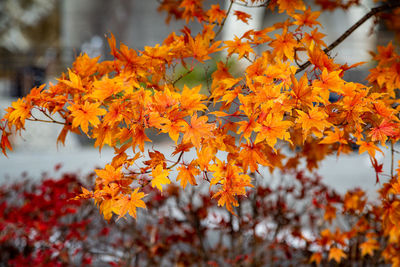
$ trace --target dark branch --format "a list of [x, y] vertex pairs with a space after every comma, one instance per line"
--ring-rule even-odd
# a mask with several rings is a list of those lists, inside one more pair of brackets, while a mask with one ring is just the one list
[[[389, 10], [398, 7], [400, 7], [400, 2], [395, 1], [397, 2], [396, 3], [393, 1], [379, 7], [372, 8], [372, 9], [353, 25], [337, 39], [326, 48], [323, 51], [326, 53], [328, 53], [341, 43], [366, 21], [373, 16], [381, 12]], [[296, 72], [296, 74], [302, 71], [312, 64], [309, 60], [300, 66], [300, 67]]]

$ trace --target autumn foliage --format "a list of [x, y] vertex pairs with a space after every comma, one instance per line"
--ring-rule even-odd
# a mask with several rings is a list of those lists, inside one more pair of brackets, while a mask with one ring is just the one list
[[[241, 1], [231, 2], [226, 11], [218, 4], [207, 6], [200, 0], [162, 0], [158, 9], [168, 14], [167, 19], [180, 19], [200, 22], [202, 29], [194, 34], [187, 26], [177, 33], [173, 32], [159, 45], [138, 51], [129, 48], [124, 44], [118, 45], [112, 33], [108, 38], [112, 60], [99, 62], [99, 58], [90, 58], [85, 54], [78, 56], [71, 68], [59, 78], [57, 83], [32, 89], [29, 95], [13, 103], [1, 121], [1, 147], [4, 154], [13, 149], [8, 136], [22, 131], [26, 120], [64, 125], [57, 142], [63, 144], [69, 132], [85, 135], [94, 140], [94, 146], [101, 150], [105, 144], [115, 149], [115, 157], [104, 168], [95, 170], [96, 178], [94, 189], [84, 188], [77, 198], [93, 199], [106, 220], [123, 218], [129, 215], [136, 218], [138, 211], [152, 205], [144, 188], [152, 187], [163, 193], [176, 182], [184, 189], [206, 184], [209, 191], [219, 206], [223, 206], [234, 216], [243, 217], [241, 200], [253, 192], [260, 193], [267, 171], [296, 176], [304, 168], [311, 172], [318, 169], [319, 164], [327, 155], [349, 153], [357, 146], [359, 153], [367, 153], [375, 170], [377, 183], [383, 175], [389, 179], [381, 185], [379, 205], [367, 205], [367, 196], [361, 190], [349, 191], [342, 199], [326, 197], [326, 203], [314, 199], [315, 208], [324, 210], [323, 219], [330, 227], [321, 229], [315, 239], [307, 239], [302, 232], [297, 233], [300, 239], [316, 249], [307, 260], [316, 263], [334, 261], [338, 263], [348, 259], [372, 259], [400, 266], [400, 201], [397, 197], [400, 193], [399, 175], [392, 160], [391, 173], [382, 173], [383, 168], [376, 158], [377, 153], [382, 153], [380, 146], [390, 145], [393, 157], [395, 143], [400, 139], [398, 92], [400, 85], [400, 56], [396, 51], [397, 44], [394, 40], [371, 54], [376, 65], [370, 71], [366, 84], [347, 81], [343, 78], [346, 72], [363, 64], [358, 63], [351, 66], [339, 64], [329, 52], [365, 21], [372, 16], [398, 34], [400, 2], [396, 1], [375, 1], [377, 5], [335, 42], [327, 46], [318, 16], [324, 11], [359, 5], [359, 1], [315, 1], [322, 11], [314, 11], [302, 0]], [[244, 23], [252, 19], [250, 15], [234, 8], [241, 5], [265, 8], [286, 15], [285, 20], [260, 30], [252, 29], [232, 40], [217, 40], [229, 15]], [[157, 150], [156, 144], [150, 148], [149, 130], [168, 137], [175, 144], [172, 155], [165, 155]], [[185, 83], [185, 78], [196, 69], [202, 69], [206, 74], [206, 80], [194, 86]], [[354, 223], [345, 229], [335, 228], [333, 223], [340, 214], [352, 216]], [[243, 68], [242, 73], [234, 73], [230, 67], [232, 61]]]

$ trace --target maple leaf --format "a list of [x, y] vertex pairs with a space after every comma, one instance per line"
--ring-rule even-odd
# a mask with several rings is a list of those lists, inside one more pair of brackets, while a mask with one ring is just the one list
[[113, 147], [115, 140], [114, 138], [119, 129], [117, 129], [108, 125], [101, 125], [98, 127], [93, 129], [92, 139], [96, 139], [94, 146], [95, 147], [99, 147], [99, 151], [101, 152], [102, 148], [105, 144], [111, 146], [109, 147]]
[[374, 250], [378, 250], [380, 247], [379, 243], [377, 240], [370, 238], [368, 238], [368, 240], [364, 242], [360, 245], [362, 256], [368, 255], [373, 256], [374, 252]]
[[196, 162], [199, 166], [201, 170], [207, 170], [209, 165], [209, 162], [214, 159], [216, 151], [215, 153], [215, 151], [216, 149], [210, 146], [203, 146], [201, 150], [200, 151], [198, 150], [196, 151], [197, 157]]
[[179, 172], [176, 179], [178, 182], [180, 179], [180, 184], [183, 189], [185, 189], [188, 181], [191, 185], [197, 185], [195, 178], [195, 176], [200, 174], [200, 171], [195, 165], [193, 160], [189, 165], [185, 166], [187, 165], [183, 164], [179, 167], [177, 169]]
[[138, 145], [141, 152], [142, 151], [143, 153], [144, 149], [144, 145], [146, 141], [152, 142], [152, 140], [148, 138], [143, 127], [143, 126], [135, 124], [129, 132], [134, 132], [132, 133], [134, 134], [129, 137], [134, 137], [132, 140], [132, 145], [135, 149], [136, 145]]
[[384, 119], [380, 124], [380, 125], [371, 129], [369, 135], [370, 136], [372, 141], [380, 141], [383, 146], [388, 137], [392, 137], [396, 135], [398, 131], [395, 131], [398, 129], [398, 125], [388, 120]]
[[305, 10], [305, 6], [302, 0], [277, 0], [277, 1], [279, 8], [279, 13], [283, 13], [285, 11], [289, 14], [293, 13], [295, 9], [300, 10]]
[[221, 24], [224, 19], [225, 19], [226, 15], [226, 11], [220, 9], [220, 5], [218, 4], [214, 5], [211, 5], [211, 7], [207, 12], [208, 20], [209, 22], [213, 22], [217, 21], [218, 24]]
[[122, 179], [123, 175], [121, 171], [121, 167], [117, 168], [117, 169], [112, 166], [113, 165], [107, 164], [105, 167], [105, 169], [96, 169], [94, 170], [98, 177], [102, 179], [103, 180], [105, 185], [107, 185], [110, 183], [118, 181]]
[[226, 209], [233, 214], [235, 214], [233, 211], [233, 207], [235, 207], [239, 206], [239, 204], [238, 202], [232, 194], [231, 192], [225, 190], [221, 190], [212, 196], [214, 198], [215, 198], [219, 197], [218, 202], [218, 206], [226, 206]]
[[130, 216], [131, 216], [136, 219], [136, 209], [138, 208], [142, 208], [146, 209], [146, 205], [142, 199], [142, 198], [146, 196], [147, 195], [142, 192], [138, 192], [140, 188], [136, 188], [131, 194], [130, 197], [126, 196], [122, 197], [121, 199], [117, 201], [113, 210], [119, 217], [116, 219], [118, 220], [123, 217], [124, 217], [127, 212]]
[[322, 259], [322, 253], [318, 252], [314, 252], [311, 256], [309, 260], [309, 263], [313, 263], [313, 262], [318, 265], [321, 263]]
[[324, 220], [329, 221], [327, 222], [332, 222], [332, 220], [336, 218], [336, 208], [333, 206], [328, 204], [328, 205], [325, 206]]
[[255, 127], [254, 131], [258, 132], [255, 142], [256, 144], [260, 142], [265, 140], [268, 145], [273, 149], [278, 139], [286, 140], [289, 141], [290, 135], [288, 129], [294, 124], [290, 121], [284, 121], [282, 115], [278, 115], [268, 114], [266, 118], [259, 124]]
[[162, 185], [169, 184], [172, 182], [168, 179], [169, 171], [168, 169], [164, 169], [162, 165], [158, 165], [157, 167], [152, 170], [152, 176], [151, 185], [153, 188], [156, 187], [162, 192], [163, 190]]
[[71, 104], [73, 105], [66, 107], [71, 111], [71, 115], [73, 118], [72, 123], [72, 127], [76, 128], [80, 126], [83, 132], [87, 134], [88, 130], [89, 122], [93, 127], [97, 127], [100, 122], [99, 118], [97, 117], [100, 116], [104, 115], [108, 112], [104, 109], [98, 107], [102, 104], [100, 103], [92, 103], [86, 102], [82, 105], [78, 104]]
[[326, 43], [322, 40], [326, 35], [320, 32], [318, 32], [320, 31], [316, 28], [309, 33], [305, 32], [303, 37], [302, 40], [306, 45], [307, 47], [311, 46], [312, 43], [318, 45], [316, 46], [321, 46], [326, 47]]
[[375, 154], [377, 150], [383, 154], [382, 150], [378, 147], [372, 142], [361, 141], [361, 140], [356, 143], [360, 146], [359, 149], [359, 154], [361, 154], [367, 151], [371, 158], [375, 158]]
[[209, 138], [213, 136], [212, 131], [215, 127], [215, 125], [213, 124], [209, 124], [207, 123], [208, 119], [207, 116], [205, 116], [197, 117], [197, 113], [195, 115], [191, 117], [190, 124], [188, 122], [184, 127], [183, 126], [184, 130], [183, 142], [191, 141], [193, 145], [197, 148], [199, 149], [202, 138]]
[[294, 37], [292, 33], [288, 33], [285, 29], [282, 34], [275, 34], [275, 40], [271, 41], [269, 45], [273, 48], [274, 48], [274, 52], [279, 59], [284, 59], [285, 57], [291, 60], [295, 59], [294, 58], [294, 52], [296, 47], [298, 47], [298, 42]]
[[376, 184], [379, 183], [380, 179], [379, 181], [379, 174], [382, 173], [383, 173], [383, 163], [381, 164], [379, 164], [377, 160], [375, 159], [377, 158], [370, 157], [370, 160], [373, 167], [375, 171], [376, 177]]
[[199, 94], [200, 88], [201, 90], [201, 85], [195, 87], [191, 89], [189, 89], [185, 84], [184, 87], [180, 96], [180, 108], [183, 110], [187, 110], [189, 113], [189, 115], [193, 115], [194, 112], [199, 111], [205, 110], [207, 107], [202, 103], [202, 99], [206, 98], [205, 97], [204, 95]]
[[170, 154], [173, 156], [174, 156], [180, 153], [186, 152], [191, 151], [189, 150], [193, 147], [193, 143], [192, 145], [189, 141], [189, 143], [182, 143], [176, 146], [175, 150]]
[[106, 99], [123, 91], [125, 89], [121, 86], [123, 85], [123, 81], [118, 77], [110, 79], [107, 75], [100, 80], [93, 82], [93, 92], [88, 96], [100, 101], [104, 101]]
[[247, 24], [248, 24], [248, 20], [251, 19], [251, 15], [245, 12], [243, 12], [239, 10], [235, 10], [234, 13], [235, 17], [236, 15], [237, 20], [239, 20]]
[[70, 69], [68, 70], [69, 76], [69, 80], [65, 79], [59, 79], [58, 81], [74, 89], [76, 89], [79, 91], [85, 91], [85, 89], [83, 86], [83, 84], [80, 76], [76, 74], [72, 71]]
[[93, 58], [91, 58], [85, 53], [80, 55], [74, 60], [73, 67], [75, 71], [75, 72], [83, 77], [86, 77], [92, 75], [96, 72], [98, 65], [98, 61], [100, 57], [100, 56]]
[[309, 6], [303, 13], [296, 13], [290, 16], [292, 16], [296, 21], [295, 20], [294, 24], [300, 26], [305, 26], [312, 27], [317, 25], [321, 26], [321, 25], [317, 20], [317, 19], [320, 15], [321, 12], [318, 11], [312, 12]]
[[228, 48], [228, 55], [230, 55], [234, 53], [236, 53], [239, 55], [238, 59], [240, 59], [243, 57], [248, 57], [250, 53], [254, 53], [254, 51], [251, 47], [251, 46], [248, 42], [244, 42], [235, 35], [233, 42], [228, 40], [223, 42], [227, 45], [223, 48]]
[[319, 78], [313, 81], [313, 86], [315, 90], [317, 90], [320, 95], [325, 102], [328, 104], [330, 91], [334, 92], [338, 94], [342, 94], [342, 89], [344, 82], [339, 76], [341, 72], [342, 71], [330, 71], [330, 72], [325, 68], [324, 68]]
[[292, 82], [292, 86], [290, 94], [293, 98], [295, 101], [295, 106], [299, 105], [298, 104], [298, 103], [311, 107], [313, 106], [313, 92], [310, 86], [308, 86], [308, 79], [306, 75], [302, 76], [300, 80], [298, 81], [292, 74], [291, 78]]
[[346, 144], [348, 143], [346, 139], [344, 137], [344, 132], [340, 130], [336, 129], [335, 131], [329, 131], [327, 132], [327, 136], [322, 140], [318, 143], [323, 144], [332, 144], [338, 142], [342, 144]]
[[163, 154], [160, 152], [155, 150], [153, 151], [148, 151], [148, 153], [150, 158], [151, 159], [143, 162], [143, 163], [153, 169], [154, 168], [155, 168], [159, 165], [160, 165], [164, 168], [166, 168], [166, 160], [164, 154]]
[[323, 136], [321, 132], [325, 130], [325, 128], [330, 127], [333, 125], [326, 120], [328, 116], [324, 110], [320, 108], [316, 107], [312, 107], [309, 111], [310, 112], [306, 113], [300, 110], [297, 110], [299, 116], [295, 122], [301, 124], [301, 126], [303, 133], [303, 138], [305, 138], [310, 130], [318, 137], [319, 137]]
[[30, 117], [31, 113], [31, 105], [24, 100], [19, 98], [17, 101], [12, 102], [12, 108], [8, 108], [8, 119], [11, 123], [16, 124], [21, 124], [21, 127], [24, 127], [25, 121], [26, 119]]
[[343, 259], [347, 258], [347, 255], [340, 249], [336, 247], [332, 247], [329, 252], [329, 254], [328, 259], [331, 260], [333, 259], [334, 260], [338, 263], [340, 263], [342, 259], [343, 257]]
[[315, 45], [315, 42], [311, 42], [311, 44], [307, 47], [307, 51], [309, 56], [309, 61], [317, 68], [321, 70], [325, 68], [329, 71], [333, 71], [338, 69], [339, 65], [334, 63], [332, 59], [328, 57], [328, 55], [319, 47]]
[[192, 52], [194, 58], [201, 62], [205, 62], [204, 61], [212, 58], [209, 55], [215, 52], [222, 50], [222, 48], [218, 48], [222, 42], [221, 41], [213, 42], [211, 43], [209, 38], [206, 38], [201, 35], [197, 35], [194, 39], [190, 37], [189, 42], [189, 46]]
[[241, 137], [243, 137], [248, 141], [253, 131], [257, 124], [255, 120], [254, 116], [246, 120], [237, 122], [238, 126], [239, 124], [240, 126], [237, 131], [237, 134], [241, 134], [242, 133]]
[[118, 124], [122, 121], [124, 117], [123, 114], [124, 106], [117, 102], [115, 102], [110, 105], [109, 104], [109, 109], [107, 113], [105, 115], [103, 119], [103, 123], [112, 126]]
[[[2, 133], [1, 137], [0, 146], [2, 150], [2, 152], [6, 157], [7, 155], [6, 151], [8, 148], [11, 152], [13, 150], [9, 140], [8, 137], [9, 135], [10, 137], [11, 133], [9, 133], [3, 130]], [[0, 128], [1, 130], [1, 126]]]
[[264, 153], [263, 154], [264, 147], [261, 142], [257, 144], [251, 145], [247, 144], [243, 144], [241, 145], [242, 149], [239, 154], [239, 159], [242, 160], [243, 168], [244, 172], [246, 172], [249, 166], [251, 172], [254, 172], [258, 170], [258, 164], [260, 164], [264, 166], [272, 166], [268, 161]]

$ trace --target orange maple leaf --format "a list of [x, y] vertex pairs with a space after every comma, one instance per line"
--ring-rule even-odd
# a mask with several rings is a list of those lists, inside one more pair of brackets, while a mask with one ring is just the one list
[[318, 46], [322, 46], [326, 47], [326, 43], [322, 40], [326, 35], [320, 32], [319, 32], [318, 28], [314, 28], [310, 33], [305, 32], [303, 37], [302, 40], [306, 45], [308, 47], [313, 43], [317, 45]]
[[120, 216], [116, 219], [118, 220], [123, 217], [124, 217], [126, 213], [127, 213], [134, 218], [136, 218], [136, 209], [138, 208], [142, 208], [146, 209], [146, 205], [142, 199], [142, 198], [146, 196], [147, 195], [142, 192], [138, 192], [140, 188], [136, 188], [131, 194], [129, 198], [129, 196], [125, 196], [118, 200], [113, 208], [113, 211]]
[[308, 84], [308, 79], [306, 75], [302, 76], [300, 80], [298, 81], [292, 74], [291, 79], [293, 84], [291, 90], [290, 94], [295, 101], [296, 108], [298, 104], [307, 105], [305, 106], [311, 107], [313, 104], [313, 92], [311, 88]]
[[17, 101], [13, 102], [12, 103], [12, 108], [7, 109], [8, 113], [6, 116], [10, 122], [17, 125], [20, 124], [22, 128], [25, 124], [25, 120], [30, 117], [31, 113], [31, 105], [24, 99], [18, 99]]
[[314, 263], [313, 262], [318, 265], [321, 263], [322, 259], [322, 253], [318, 252], [316, 252], [312, 254], [309, 261], [310, 263]]
[[240, 59], [243, 57], [248, 57], [250, 53], [254, 53], [254, 50], [253, 50], [248, 42], [244, 42], [236, 36], [235, 36], [233, 41], [224, 41], [225, 45], [227, 45], [223, 48], [228, 48], [228, 55], [230, 55], [234, 53], [236, 53], [239, 55], [238, 59]]
[[201, 90], [201, 85], [195, 87], [191, 89], [189, 89], [185, 84], [184, 87], [180, 96], [180, 108], [183, 110], [187, 110], [191, 116], [194, 112], [199, 111], [205, 110], [207, 107], [204, 105], [202, 100], [206, 97], [205, 96], [201, 94], [199, 94], [200, 88]]
[[197, 35], [193, 40], [193, 38], [189, 36], [189, 46], [192, 52], [194, 58], [201, 62], [203, 62], [206, 60], [211, 59], [210, 54], [221, 50], [223, 49], [219, 47], [221, 43], [221, 41], [213, 42], [208, 38], [204, 37], [201, 35]]
[[368, 255], [373, 256], [374, 252], [374, 250], [378, 250], [380, 247], [380, 246], [377, 240], [371, 238], [367, 238], [369, 239], [360, 245], [362, 256]]
[[258, 164], [260, 164], [264, 166], [272, 166], [268, 161], [265, 154], [263, 152], [264, 146], [261, 142], [257, 144], [251, 145], [247, 144], [243, 144], [241, 145], [242, 149], [239, 154], [239, 158], [242, 162], [244, 172], [246, 172], [249, 166], [251, 172], [254, 172], [258, 170]]
[[117, 168], [117, 169], [112, 166], [113, 165], [107, 164], [105, 167], [105, 169], [96, 169], [94, 170], [98, 177], [102, 179], [103, 180], [103, 184], [107, 185], [110, 183], [115, 182], [121, 180], [123, 176], [121, 171], [121, 167]]
[[106, 125], [100, 124], [99, 127], [93, 129], [93, 133], [92, 138], [96, 140], [94, 146], [95, 147], [99, 147], [99, 151], [101, 152], [102, 148], [105, 144], [110, 146], [111, 147], [113, 146], [115, 141], [114, 137], [115, 135], [118, 131], [119, 130], [115, 128], [108, 125]]
[[217, 21], [218, 24], [221, 24], [224, 19], [225, 19], [226, 15], [226, 11], [220, 9], [220, 5], [218, 4], [214, 5], [211, 5], [211, 7], [207, 12], [208, 20], [209, 22], [213, 22]]
[[185, 188], [188, 182], [192, 185], [197, 185], [195, 178], [195, 176], [200, 174], [200, 170], [195, 166], [194, 161], [193, 161], [188, 165], [187, 166], [183, 164], [179, 167], [176, 169], [181, 172], [179, 172], [176, 179], [178, 182], [180, 179], [180, 184], [182, 188]]
[[289, 14], [293, 13], [295, 9], [300, 10], [305, 10], [305, 6], [302, 0], [277, 0], [277, 1], [279, 8], [279, 13], [281, 13], [285, 11]]
[[288, 131], [289, 127], [294, 124], [290, 121], [284, 121], [282, 115], [278, 115], [268, 114], [266, 118], [262, 122], [262, 124], [257, 124], [254, 131], [258, 132], [255, 142], [256, 144], [260, 142], [265, 140], [268, 145], [273, 149], [278, 139], [280, 139], [289, 141], [290, 135]]
[[85, 53], [77, 57], [74, 62], [73, 65], [75, 72], [83, 77], [86, 77], [91, 75], [95, 73], [97, 69], [98, 65], [98, 61], [100, 57], [100, 56], [93, 58], [91, 58]]
[[67, 79], [59, 79], [58, 81], [74, 89], [76, 89], [80, 91], [85, 91], [85, 89], [83, 86], [83, 84], [80, 76], [76, 74], [72, 71], [70, 69], [68, 70], [69, 74], [69, 80]]
[[195, 115], [191, 117], [190, 125], [188, 122], [184, 127], [183, 126], [184, 130], [183, 142], [191, 141], [193, 145], [197, 148], [201, 147], [200, 146], [201, 140], [204, 138], [208, 138], [212, 137], [212, 130], [216, 127], [214, 126], [216, 125], [207, 123], [209, 117], [205, 116], [197, 117], [197, 113]]
[[124, 88], [122, 87], [123, 83], [122, 79], [118, 77], [113, 78], [109, 79], [107, 75], [100, 80], [93, 82], [93, 92], [89, 96], [97, 100], [103, 101], [106, 99], [123, 91]]
[[298, 27], [305, 26], [312, 27], [317, 25], [321, 26], [321, 25], [317, 20], [321, 12], [317, 11], [313, 12], [311, 10], [309, 6], [303, 13], [296, 13], [290, 16], [297, 20], [294, 23], [294, 24], [300, 26]]
[[366, 150], [370, 156], [370, 157], [374, 158], [377, 150], [383, 154], [382, 150], [378, 147], [372, 142], [360, 141], [358, 141], [357, 144], [360, 145], [359, 150], [359, 154], [363, 154]]
[[342, 94], [342, 88], [344, 84], [344, 82], [339, 76], [341, 72], [342, 71], [330, 71], [330, 72], [325, 68], [324, 68], [319, 78], [313, 81], [313, 86], [314, 88], [320, 95], [325, 102], [328, 103], [329, 99], [329, 95], [331, 91], [336, 93], [338, 94]]
[[332, 247], [329, 252], [329, 254], [328, 259], [331, 260], [333, 259], [334, 260], [338, 263], [340, 263], [342, 259], [343, 257], [343, 259], [347, 258], [347, 255], [340, 249], [336, 247]]
[[97, 117], [100, 116], [104, 115], [108, 112], [104, 109], [98, 107], [102, 104], [100, 103], [93, 103], [85, 102], [83, 105], [79, 104], [73, 104], [70, 106], [68, 106], [68, 110], [72, 111], [71, 112], [71, 116], [73, 117], [72, 123], [72, 127], [76, 128], [80, 126], [83, 132], [87, 134], [88, 130], [89, 122], [93, 127], [97, 127], [100, 122], [99, 118]]
[[298, 42], [294, 37], [292, 33], [288, 33], [286, 29], [285, 29], [282, 34], [276, 34], [275, 36], [275, 40], [271, 41], [269, 45], [274, 49], [273, 51], [279, 59], [283, 59], [287, 58], [291, 60], [295, 59], [294, 58], [294, 54], [295, 48], [299, 46]]
[[332, 126], [332, 124], [326, 120], [328, 116], [324, 110], [317, 107], [313, 107], [308, 111], [310, 112], [306, 113], [300, 110], [297, 110], [299, 116], [295, 123], [297, 123], [301, 124], [301, 126], [303, 133], [303, 138], [307, 137], [308, 134], [310, 130], [318, 137], [322, 137], [322, 131], [323, 131], [327, 128]]
[[235, 9], [234, 14], [237, 18], [237, 20], [239, 20], [247, 24], [248, 24], [248, 20], [251, 19], [251, 15], [245, 12], [239, 11], [240, 10], [236, 10]]
[[221, 190], [213, 195], [212, 197], [214, 198], [219, 197], [218, 202], [218, 206], [226, 206], [226, 209], [233, 214], [235, 214], [233, 210], [233, 207], [235, 207], [239, 206], [238, 202], [235, 197], [232, 193], [226, 190]]

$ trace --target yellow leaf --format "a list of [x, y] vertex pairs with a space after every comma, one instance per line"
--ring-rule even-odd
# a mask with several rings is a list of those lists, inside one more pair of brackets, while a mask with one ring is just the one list
[[334, 260], [338, 263], [340, 263], [342, 259], [343, 257], [343, 259], [347, 258], [347, 255], [343, 252], [344, 251], [338, 248], [334, 247], [330, 249], [328, 259], [331, 260], [333, 259]]
[[152, 175], [153, 179], [151, 181], [151, 185], [153, 188], [156, 187], [162, 192], [163, 190], [162, 185], [168, 184], [172, 183], [171, 182], [168, 177], [169, 173], [169, 170], [162, 167], [162, 165], [158, 165], [155, 169], [152, 170]]

